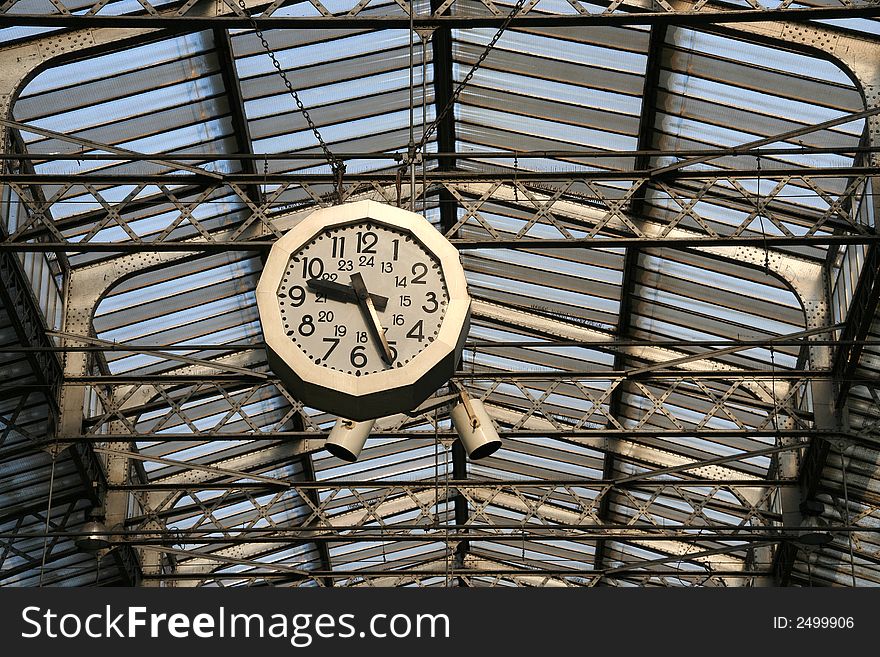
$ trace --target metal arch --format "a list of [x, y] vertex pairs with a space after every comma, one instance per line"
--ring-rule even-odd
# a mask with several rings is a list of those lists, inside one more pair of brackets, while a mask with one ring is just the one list
[[[861, 89], [867, 111], [880, 109], [880, 70], [875, 66], [880, 45], [874, 42], [842, 35], [833, 30], [817, 26], [810, 31], [784, 24], [774, 26], [755, 24], [741, 27], [745, 32], [767, 38], [789, 41], [809, 51], [819, 48], [835, 61], [846, 68]], [[847, 362], [851, 357], [850, 347], [845, 343], [834, 349], [827, 347], [812, 351], [811, 358], [821, 358], [835, 371], [837, 391], [829, 381], [812, 393], [817, 409], [817, 426], [828, 429], [838, 428], [845, 424], [844, 409], [840, 404], [843, 395], [838, 393], [849, 385], [839, 378], [849, 367]], [[830, 449], [827, 441], [813, 438], [798, 473], [803, 499], [809, 499], [825, 467]], [[877, 292], [875, 282], [876, 272], [863, 267], [858, 285], [859, 295], [855, 300], [856, 315], [847, 318], [849, 325], [843, 332], [848, 335], [861, 332], [865, 316], [860, 312], [867, 306], [876, 306]], [[777, 581], [788, 584], [798, 553], [789, 545], [777, 551], [773, 567]], [[876, 112], [866, 117], [867, 144], [874, 147], [880, 138], [880, 121]], [[878, 207], [876, 175], [870, 181], [875, 212]], [[880, 162], [876, 154], [870, 152], [867, 156], [872, 167], [876, 169]], [[814, 304], [806, 308], [808, 317], [822, 310]], [[876, 263], [876, 255], [872, 253], [865, 263]], [[873, 244], [869, 249], [875, 251]]]

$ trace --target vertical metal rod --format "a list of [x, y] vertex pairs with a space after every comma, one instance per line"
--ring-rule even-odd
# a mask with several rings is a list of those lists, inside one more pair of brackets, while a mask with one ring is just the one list
[[52, 453], [52, 459], [47, 506], [45, 528], [45, 534], [43, 542], [43, 547], [41, 564], [39, 576], [39, 587], [42, 587], [45, 568], [47, 557], [49, 533], [50, 529], [50, 521], [52, 505], [56, 460], [56, 454]]
[[410, 211], [415, 212], [415, 187], [416, 173], [414, 160], [415, 156], [414, 125], [414, 50], [414, 40], [415, 36], [414, 19], [414, 0], [410, 0], [409, 9], [409, 142], [408, 149], [409, 153], [410, 183]]
[[444, 525], [445, 529], [445, 588], [451, 587], [451, 578], [450, 565], [452, 556], [452, 552], [449, 540], [449, 458], [447, 455], [444, 462], [445, 476], [445, 492], [444, 496], [447, 521]]
[[439, 440], [438, 411], [435, 407], [433, 420], [434, 424], [434, 477], [435, 499], [435, 521], [439, 526]]
[[[844, 496], [845, 500], [844, 521], [847, 527], [850, 527], [848, 490], [847, 473], [847, 468], [844, 459], [843, 451], [841, 448], [840, 453]], [[854, 556], [852, 532], [847, 533], [848, 538], [852, 584], [853, 588], [857, 586], [854, 562]]]
[[[422, 130], [426, 130], [427, 120], [427, 84], [426, 80], [427, 74], [426, 48], [427, 42], [424, 33], [420, 34], [422, 73]], [[427, 205], [426, 150], [427, 146], [423, 144], [421, 149], [422, 169], [422, 212], [426, 217], [427, 209]]]

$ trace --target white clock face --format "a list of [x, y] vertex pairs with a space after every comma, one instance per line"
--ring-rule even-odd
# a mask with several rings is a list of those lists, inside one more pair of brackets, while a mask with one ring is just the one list
[[357, 376], [364, 376], [404, 366], [426, 348], [438, 336], [449, 302], [449, 296], [441, 268], [435, 257], [409, 233], [371, 220], [325, 229], [291, 255], [277, 291], [284, 332], [315, 365]]

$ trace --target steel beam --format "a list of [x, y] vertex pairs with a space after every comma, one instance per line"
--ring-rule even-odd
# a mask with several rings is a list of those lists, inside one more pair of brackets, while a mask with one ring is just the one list
[[[796, 532], [757, 528], [741, 528], [733, 531], [728, 527], [701, 526], [678, 529], [670, 528], [661, 533], [650, 533], [652, 526], [592, 526], [586, 524], [582, 526], [560, 526], [551, 532], [537, 533], [522, 532], [523, 527], [501, 527], [473, 525], [449, 527], [449, 539], [453, 542], [468, 540], [505, 543], [521, 541], [574, 542], [585, 543], [604, 539], [629, 542], [636, 541], [650, 543], [677, 542], [710, 544], [714, 542], [727, 541], [746, 544], [761, 542], [784, 543], [798, 540]], [[236, 541], [247, 540], [268, 544], [288, 544], [292, 542], [313, 543], [326, 547], [329, 543], [342, 543], [380, 541], [415, 543], [435, 543], [446, 538], [445, 530], [438, 532], [426, 532], [424, 526], [413, 528], [390, 525], [384, 531], [358, 531], [358, 528], [334, 527], [334, 533], [328, 533], [326, 529], [306, 531], [277, 530], [271, 534], [247, 531], [238, 532], [231, 529], [228, 536], [218, 536], [219, 529], [200, 532], [144, 530], [140, 531], [128, 530], [122, 534], [119, 543], [134, 546], [148, 545], [171, 546], [184, 542], [208, 545], [228, 545]], [[33, 539], [52, 538], [79, 538], [82, 532], [62, 532], [15, 534], [8, 537]], [[865, 532], [864, 526], [828, 526], [828, 531], [843, 534]], [[743, 549], [742, 545], [730, 549]], [[0, 534], [0, 541], [7, 536]], [[201, 556], [195, 550], [193, 556]]]
[[58, 408], [57, 396], [62, 380], [62, 373], [59, 359], [51, 348], [53, 344], [46, 335], [47, 327], [34, 295], [18, 260], [12, 253], [0, 251], [0, 299], [13, 325], [18, 343], [29, 350], [25, 352], [33, 374], [43, 389], [43, 397], [49, 409], [49, 417], [53, 420], [57, 418]]
[[[622, 6], [628, 11], [593, 14], [524, 14], [512, 19], [511, 26], [515, 28], [656, 25], [677, 25], [695, 27], [757, 22], [802, 22], [836, 19], [876, 17], [879, 11], [874, 4], [859, 4], [838, 7], [725, 9], [704, 2], [697, 11], [646, 11], [631, 3]], [[249, 29], [250, 23], [245, 16], [194, 16], [170, 12], [147, 15], [95, 15], [15, 13], [0, 14], [0, 27], [17, 27], [32, 26], [82, 29], [97, 28], [137, 29], [156, 28], [187, 32], [215, 29]], [[257, 17], [261, 29], [319, 30], [324, 29], [409, 29], [410, 19], [404, 15], [345, 15], [337, 16], [300, 17], [286, 16]], [[454, 29], [498, 28], [504, 21], [505, 15], [468, 16], [458, 14], [446, 15], [417, 16], [413, 21], [417, 29], [430, 29], [439, 26]]]
[[[771, 345], [778, 347], [801, 347], [807, 345], [806, 338], [791, 335], [784, 339], [773, 337], [761, 339], [677, 340], [555, 340], [551, 339], [541, 340], [469, 341], [465, 343], [465, 349], [487, 348], [500, 349], [506, 348], [583, 347], [593, 347], [609, 351], [630, 347], [676, 348], [688, 347], [711, 348], [715, 350], [724, 350], [729, 353], [754, 347], [767, 347]], [[96, 345], [77, 346], [73, 345], [38, 347], [0, 346], [0, 353], [25, 353], [38, 351], [100, 353], [130, 353], [212, 351], [223, 352], [233, 352], [252, 351], [266, 348], [263, 343], [231, 344], [221, 343], [188, 343], [184, 345], [169, 344], [115, 343], [101, 341]], [[830, 340], [810, 341], [810, 345], [836, 346], [843, 345], [880, 346], [880, 340], [864, 339], [859, 341], [851, 340]], [[827, 330], [844, 329], [845, 324], [830, 326]], [[714, 355], [710, 353], [691, 357], [691, 360]], [[198, 359], [191, 359], [206, 365], [213, 361]], [[216, 368], [223, 369], [222, 364], [217, 364]], [[675, 364], [671, 361], [666, 365], [671, 366]]]
[[[323, 541], [316, 541], [316, 546], [324, 571], [333, 572], [333, 565], [332, 560], [327, 542]], [[316, 478], [313, 460], [311, 454], [307, 452], [301, 456], [301, 462], [303, 469], [303, 475], [306, 481], [311, 482], [316, 482]], [[313, 508], [319, 508], [321, 504], [318, 487], [309, 487], [303, 490], [303, 494], [308, 498]], [[323, 584], [328, 587], [334, 587], [334, 581], [332, 577], [326, 577]]]
[[[600, 490], [610, 487], [623, 488], [680, 488], [712, 486], [753, 488], [767, 486], [780, 487], [798, 485], [790, 480], [756, 479], [691, 479], [676, 481], [642, 478], [631, 480], [625, 478], [615, 479], [495, 479], [486, 480], [454, 478], [448, 482], [450, 487], [474, 487], [524, 489], [543, 487], [575, 487]], [[434, 485], [432, 480], [393, 480], [305, 480], [301, 482], [288, 482], [280, 480], [276, 483], [239, 481], [230, 483], [216, 482], [168, 483], [161, 480], [138, 484], [110, 485], [108, 489], [132, 492], [145, 491], [166, 491], [185, 492], [191, 490], [227, 490], [258, 491], [267, 493], [290, 488], [301, 490], [325, 489], [330, 490], [348, 490], [354, 488], [374, 489], [379, 490], [391, 488], [408, 489], [422, 489]], [[241, 473], [241, 478], [248, 478], [248, 473]], [[301, 531], [311, 531], [307, 527]]]
[[[455, 61], [452, 44], [452, 30], [449, 26], [441, 25], [434, 29], [431, 37], [435, 116], [439, 117], [453, 98], [456, 82], [454, 78], [454, 65]], [[436, 127], [437, 151], [451, 153], [457, 150], [455, 106], [449, 108]], [[441, 228], [443, 233], [448, 236], [458, 221], [459, 204], [446, 187], [442, 186], [438, 194]], [[468, 463], [464, 449], [459, 440], [451, 444], [453, 479], [467, 479]], [[461, 525], [467, 524], [469, 512], [467, 499], [457, 491], [453, 497], [455, 523]], [[442, 0], [430, 0], [431, 14], [449, 16], [451, 11]], [[456, 545], [454, 558], [457, 563], [462, 563], [468, 554], [470, 543], [464, 540]], [[443, 171], [454, 171], [458, 165], [455, 157], [443, 157], [438, 159], [437, 167]]]
[[[538, 372], [527, 370], [504, 372], [495, 370], [475, 371], [457, 371], [454, 376], [463, 381], [483, 380], [488, 381], [513, 379], [520, 380], [540, 380], [553, 381], [561, 379], [581, 379], [587, 381], [602, 381], [620, 379], [639, 380], [688, 379], [706, 379], [740, 381], [745, 380], [765, 380], [770, 381], [832, 379], [831, 371], [824, 369], [782, 370], [774, 372], [762, 369], [710, 370], [679, 370], [671, 368], [641, 372], [627, 370], [601, 369], [576, 371], [560, 370], [550, 370]], [[117, 374], [70, 376], [65, 379], [66, 384], [81, 386], [90, 386], [102, 384], [133, 384], [178, 385], [208, 383], [251, 383], [280, 381], [275, 375], [255, 372], [251, 374], [219, 374], [215, 373], [195, 374], [168, 374], [140, 375]], [[852, 378], [852, 382], [868, 383], [875, 380], [871, 378]]]
[[[217, 53], [225, 92], [228, 100], [234, 137], [238, 151], [246, 156], [240, 159], [241, 172], [255, 177], [257, 172], [249, 126], [245, 111], [242, 91], [232, 44], [228, 31], [224, 29], [213, 29], [213, 36], [215, 49]], [[258, 205], [263, 204], [263, 196], [259, 184], [253, 183], [246, 187], [247, 194], [251, 201]]]
[[[548, 150], [479, 150], [426, 152], [423, 156], [425, 160], [484, 158], [501, 160], [526, 159], [550, 159], [567, 158], [614, 159], [645, 156], [659, 159], [666, 158], [704, 158], [713, 159], [732, 156], [763, 157], [783, 155], [789, 156], [826, 154], [855, 155], [878, 152], [879, 147], [859, 146], [814, 146], [756, 147], [747, 145], [730, 147], [698, 149], [598, 150], [588, 148]], [[42, 163], [53, 161], [116, 161], [120, 162], [153, 161], [158, 157], [167, 162], [199, 162], [225, 160], [281, 161], [300, 160], [313, 160], [326, 161], [326, 157], [321, 153], [294, 151], [259, 154], [250, 152], [210, 154], [206, 153], [167, 152], [160, 155], [132, 153], [128, 154], [100, 153], [0, 153], [0, 160], [27, 161]], [[334, 151], [334, 155], [341, 160], [391, 160], [402, 161], [403, 157], [399, 151]]]
[[[653, 25], [651, 29], [647, 53], [637, 145], [638, 151], [649, 151], [654, 145], [654, 126], [657, 114], [657, 100], [667, 29], [666, 25]], [[628, 340], [632, 324], [632, 301], [638, 282], [637, 274], [641, 250], [640, 246], [631, 246], [626, 249], [621, 280], [618, 320], [615, 335], [618, 340]], [[615, 388], [609, 400], [609, 416], [617, 418], [621, 413], [626, 386], [620, 385]], [[647, 187], [643, 184], [634, 196], [630, 211], [633, 216], [640, 217], [645, 211]], [[603, 464], [603, 479], [612, 479], [615, 468], [615, 458], [613, 450], [605, 452]], [[603, 570], [606, 544], [604, 539], [596, 542], [594, 561], [595, 570]], [[604, 495], [596, 516], [603, 522], [608, 516], [611, 503], [611, 495]], [[625, 351], [616, 351], [611, 369], [625, 371], [627, 360]], [[650, 169], [651, 156], [643, 155], [635, 158], [634, 169]]]
[[[700, 247], [746, 247], [761, 248], [765, 245], [774, 248], [860, 244], [874, 244], [880, 241], [880, 234], [871, 233], [821, 234], [806, 236], [770, 236], [766, 238], [745, 236], [694, 236], [689, 238], [671, 237], [619, 237], [552, 239], [527, 238], [511, 239], [500, 238], [474, 239], [451, 238], [450, 242], [460, 250], [509, 249], [532, 250], [631, 248], [639, 249], [656, 248], [685, 249]], [[231, 241], [219, 238], [211, 241], [200, 240], [165, 242], [146, 241], [140, 242], [46, 242], [0, 241], [0, 251], [45, 253], [49, 252], [126, 254], [149, 253], [190, 253], [269, 252], [275, 242], [240, 240]]]
[[[12, 253], [0, 253], [0, 273], [3, 283], [0, 287], [0, 297], [15, 328], [18, 339], [25, 346], [49, 347], [52, 343], [47, 336], [45, 322], [18, 261]], [[77, 441], [70, 445], [69, 453], [79, 475], [82, 485], [80, 496], [89, 498], [94, 506], [100, 506], [103, 500], [106, 483], [101, 465], [89, 441]], [[50, 425], [55, 424], [59, 416], [58, 396], [61, 388], [62, 374], [61, 365], [56, 355], [50, 351], [39, 350], [28, 354], [33, 374], [39, 382], [49, 411]], [[133, 566], [130, 548], [124, 547], [113, 554], [121, 574], [129, 584], [136, 583], [139, 570]], [[55, 428], [51, 426], [46, 448], [53, 449], [51, 442]], [[30, 449], [40, 449], [37, 444]], [[64, 443], [55, 445], [65, 447]], [[52, 558], [61, 558], [58, 554]]]
[[[460, 440], [454, 440], [451, 446], [451, 454], [453, 471], [452, 476], [454, 480], [464, 481], [468, 480], [466, 452]], [[453, 497], [455, 525], [464, 526], [469, 523], [470, 517], [467, 498], [455, 487]], [[455, 563], [462, 563], [466, 558], [470, 549], [470, 541], [466, 538], [462, 537], [456, 545], [455, 550]], [[444, 481], [444, 486], [448, 485]]]
[[[876, 318], [880, 293], [880, 251], [877, 244], [872, 242], [868, 247], [860, 277], [856, 286], [847, 316], [845, 328], [841, 332], [832, 367], [835, 379], [839, 385], [836, 394], [836, 405], [844, 408], [851, 383], [859, 364], [865, 341]], [[880, 201], [875, 202], [880, 210]]]
[[[876, 446], [876, 441], [871, 437], [840, 430], [795, 429], [788, 430], [762, 429], [729, 430], [725, 429], [607, 429], [603, 428], [589, 429], [542, 429], [499, 429], [499, 436], [517, 439], [540, 437], [583, 439], [594, 439], [601, 442], [606, 437], [636, 440], [647, 438], [714, 440], [721, 438], [734, 439], [738, 438], [797, 437], [817, 437], [865, 446]], [[145, 431], [137, 434], [84, 434], [66, 437], [59, 437], [58, 442], [77, 442], [81, 441], [100, 442], [108, 440], [118, 441], [134, 438], [145, 441], [203, 442], [207, 439], [234, 441], [310, 440], [305, 449], [314, 450], [322, 449], [327, 434], [314, 431], [294, 432], [262, 431], [258, 433], [250, 432], [238, 432], [206, 431], [199, 433], [156, 433]], [[415, 440], [433, 440], [435, 431], [383, 430], [370, 433], [372, 437], [393, 438], [409, 438]], [[456, 439], [457, 435], [454, 431], [442, 430], [436, 434], [443, 440]]]
[[[490, 569], [453, 568], [449, 574], [454, 577], [491, 577], [516, 579], [526, 576], [588, 578], [601, 574], [592, 570], [578, 569], [559, 569], [526, 567], [519, 569], [510, 567]], [[633, 564], [626, 568], [620, 568], [608, 579], [625, 580], [649, 580], [666, 577], [676, 579], [693, 579], [704, 580], [721, 576], [726, 577], [746, 578], [760, 575], [761, 571], [745, 570], [733, 570], [720, 574], [701, 571], [691, 571], [670, 569], [645, 570], [643, 566]], [[328, 577], [360, 581], [366, 578], [391, 578], [400, 583], [439, 577], [445, 574], [436, 570], [403, 568], [398, 567], [391, 570], [361, 569], [330, 573], [310, 570], [308, 579]], [[254, 568], [262, 565], [264, 569], [237, 573], [188, 574], [184, 573], [147, 577], [163, 581], [229, 581], [267, 580], [303, 581], [303, 575], [292, 580], [289, 574], [269, 570], [266, 564], [253, 563]]]
[[[336, 183], [332, 174], [320, 173], [281, 172], [268, 174], [228, 173], [218, 177], [207, 172], [201, 173], [146, 174], [139, 175], [103, 173], [75, 174], [43, 173], [0, 173], [0, 182], [16, 183], [20, 185], [35, 185], [80, 184], [87, 182], [97, 185], [128, 185], [132, 184], [167, 185], [215, 185], [219, 183], [232, 184], [325, 184]], [[646, 169], [616, 170], [518, 171], [515, 178], [521, 182], [597, 181], [631, 181], [642, 178], [650, 180], [651, 170]], [[767, 179], [785, 176], [805, 176], [813, 178], [836, 178], [852, 176], [877, 176], [877, 168], [872, 166], [832, 166], [812, 167], [797, 165], [789, 165], [781, 168], [762, 170], [762, 176]], [[425, 172], [424, 178], [430, 183], [463, 182], [513, 182], [514, 173], [509, 171], [489, 172], [432, 169]], [[663, 175], [664, 182], [679, 180], [734, 179], [754, 179], [757, 174], [755, 169], [743, 167], [735, 169], [725, 169], [708, 171], [696, 169], [675, 170]], [[391, 185], [396, 183], [397, 177], [395, 173], [366, 172], [345, 174], [346, 183], [361, 182]]]
[[[821, 50], [846, 69], [858, 84], [863, 95], [867, 112], [874, 112], [866, 117], [866, 145], [872, 148], [880, 145], [880, 120], [877, 113], [880, 108], [880, 69], [876, 64], [880, 49], [877, 42], [841, 35], [820, 26], [803, 33], [786, 25], [753, 25], [740, 28], [763, 39], [787, 38], [794, 45], [814, 49], [817, 40], [829, 39]], [[841, 392], [854, 382], [842, 380], [846, 371], [855, 368], [856, 357], [848, 343], [836, 348], [816, 347], [809, 350], [809, 357], [814, 366], [817, 362], [829, 366], [838, 378], [835, 382], [824, 381], [814, 384], [811, 393], [817, 429], [832, 429], [845, 427], [846, 419]], [[855, 302], [861, 306], [849, 319], [851, 325], [844, 330], [849, 338], [864, 331], [864, 322], [874, 321], [874, 315], [864, 312], [869, 309], [876, 312], [877, 255], [865, 260], [869, 267], [863, 269], [857, 289], [862, 297]], [[824, 440], [813, 436], [804, 459], [799, 465], [798, 479], [801, 484], [802, 498], [807, 500], [818, 488], [831, 446]], [[791, 545], [777, 551], [773, 565], [777, 583], [788, 585], [798, 553]], [[829, 283], [827, 277], [823, 282], [823, 291], [812, 299], [810, 306], [805, 306], [808, 324], [820, 314], [830, 315]], [[878, 178], [875, 173], [868, 181], [870, 194], [867, 201], [873, 203], [875, 217], [880, 209]], [[880, 157], [870, 152], [865, 158], [868, 165], [876, 170], [880, 165]]]
[[[435, 113], [439, 118], [453, 97], [455, 82], [453, 73], [454, 59], [452, 48], [451, 26], [439, 25], [434, 28], [431, 39]], [[445, 114], [437, 125], [436, 132], [437, 150], [449, 153], [457, 150], [454, 107]], [[458, 206], [453, 196], [444, 187], [439, 194], [441, 224], [444, 234], [451, 230], [456, 223]], [[449, 9], [442, 0], [430, 0], [431, 13], [449, 19]], [[455, 171], [457, 160], [453, 157], [443, 157], [438, 160], [438, 168], [442, 171]]]

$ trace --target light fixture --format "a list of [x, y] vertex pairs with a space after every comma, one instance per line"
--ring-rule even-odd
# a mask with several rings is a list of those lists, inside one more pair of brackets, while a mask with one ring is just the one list
[[339, 418], [331, 431], [325, 446], [331, 454], [347, 462], [353, 462], [357, 460], [364, 445], [373, 427], [375, 420], [369, 420], [358, 422], [351, 420]]
[[[408, 414], [414, 416], [445, 406], [450, 406], [450, 415], [453, 426], [469, 458], [473, 460], [479, 460], [492, 454], [502, 446], [502, 442], [487, 411], [480, 400], [471, 399], [464, 389], [460, 389], [457, 393], [438, 397], [429, 400]], [[356, 462], [376, 421], [376, 420], [357, 421], [339, 418], [332, 429], [325, 444], [326, 449], [334, 456], [348, 462]]]
[[99, 519], [93, 517], [84, 524], [74, 542], [77, 548], [82, 551], [92, 553], [110, 547], [111, 543], [106, 525]]
[[830, 544], [834, 539], [833, 535], [827, 530], [828, 524], [824, 518], [820, 517], [825, 512], [825, 505], [819, 500], [807, 500], [800, 504], [800, 512], [804, 517], [795, 541], [805, 547], [820, 547]]
[[804, 546], [813, 547], [819, 547], [827, 545], [833, 542], [834, 538], [832, 534], [827, 530], [827, 526], [824, 520], [817, 518], [809, 518], [800, 526], [804, 529], [797, 534], [796, 542]]
[[481, 401], [472, 399], [461, 388], [458, 403], [451, 408], [451, 420], [464, 448], [471, 460], [479, 460], [492, 454], [500, 448], [502, 443], [490, 417]]

